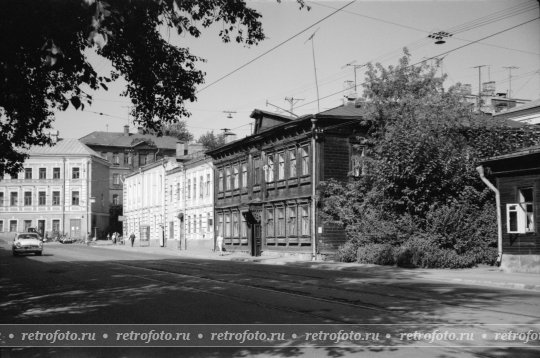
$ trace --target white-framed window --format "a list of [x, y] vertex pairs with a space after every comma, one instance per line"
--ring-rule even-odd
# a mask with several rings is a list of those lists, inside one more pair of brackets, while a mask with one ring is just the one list
[[239, 169], [237, 165], [235, 165], [233, 169], [233, 189], [238, 189], [239, 187]]
[[300, 206], [300, 234], [303, 236], [309, 236], [310, 234], [310, 224], [309, 213], [309, 209], [307, 205], [302, 205], [304, 206]]
[[293, 178], [297, 176], [296, 164], [296, 149], [293, 149], [289, 151], [289, 178]]
[[273, 208], [267, 208], [266, 213], [266, 236], [269, 237], [274, 237], [274, 212]]
[[120, 175], [118, 173], [114, 173], [113, 176], [113, 184], [115, 185], [119, 185], [120, 183]]
[[80, 168], [76, 167], [75, 167], [73, 168], [72, 169], [72, 179], [79, 179], [80, 177]]
[[279, 153], [278, 156], [278, 180], [282, 180], [285, 179], [285, 158], [284, 153]]
[[224, 188], [223, 183], [223, 170], [219, 170], [218, 175], [218, 190], [219, 192], [223, 192]]
[[241, 178], [242, 185], [241, 183], [242, 188], [247, 188], [248, 186], [247, 180], [248, 176], [247, 171], [247, 163], [242, 163], [241, 168], [242, 173]]
[[273, 182], [274, 180], [274, 156], [272, 155], [268, 155], [267, 160], [267, 165], [265, 169], [266, 171], [266, 181], [269, 182]]
[[307, 146], [300, 148], [301, 160], [301, 175], [308, 175], [309, 173], [309, 151]]
[[225, 183], [226, 189], [227, 191], [231, 190], [231, 168], [226, 168], [226, 174]]
[[506, 213], [507, 233], [526, 233], [535, 231], [534, 222], [534, 211], [533, 188], [522, 188], [518, 190], [518, 203], [510, 203], [506, 205]]

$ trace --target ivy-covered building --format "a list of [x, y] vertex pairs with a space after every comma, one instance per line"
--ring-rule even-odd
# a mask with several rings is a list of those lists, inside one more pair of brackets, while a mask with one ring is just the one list
[[333, 178], [345, 181], [352, 175], [361, 175], [360, 159], [362, 152], [358, 139], [365, 135], [365, 127], [362, 121], [363, 108], [351, 103], [314, 115], [308, 115], [296, 118], [254, 109], [251, 115], [255, 122], [253, 135], [226, 144], [206, 153], [214, 159], [215, 231], [224, 238], [225, 249], [229, 251], [244, 251], [256, 256], [269, 252], [277, 252], [302, 255], [318, 258], [333, 254], [338, 247], [346, 241], [343, 229], [323, 224], [319, 214], [317, 186], [323, 181]]

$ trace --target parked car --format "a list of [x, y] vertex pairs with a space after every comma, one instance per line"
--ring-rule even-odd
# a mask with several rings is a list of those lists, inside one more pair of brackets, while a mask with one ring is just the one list
[[75, 242], [75, 239], [73, 239], [70, 237], [66, 235], [61, 235], [58, 241], [64, 244], [71, 243]]
[[25, 232], [23, 233], [16, 233], [12, 245], [12, 252], [14, 256], [25, 253], [33, 253], [38, 256], [42, 255], [43, 251], [43, 243], [40, 237], [37, 233]]
[[43, 240], [43, 237], [39, 231], [38, 232], [37, 228], [33, 227], [29, 227], [27, 230], [27, 232], [31, 233], [35, 233], [39, 236], [40, 240], [44, 241]]

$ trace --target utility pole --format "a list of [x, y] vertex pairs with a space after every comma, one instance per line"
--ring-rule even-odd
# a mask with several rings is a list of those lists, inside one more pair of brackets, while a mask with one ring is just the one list
[[478, 110], [480, 110], [482, 100], [481, 99], [481, 68], [487, 66], [485, 65], [480, 65], [472, 67], [474, 68], [478, 68], [478, 76], [479, 74], [478, 83], [478, 100], [477, 102]]
[[318, 112], [320, 112], [320, 100], [318, 84], [317, 74], [315, 58], [314, 41], [314, 37], [318, 29], [303, 43], [305, 44], [306, 42], [311, 40], [312, 46], [312, 51], [313, 61], [315, 80], [316, 84], [317, 100]]
[[508, 77], [509, 79], [509, 87], [508, 91], [507, 96], [510, 100], [511, 97], [511, 77], [512, 79], [511, 73], [512, 69], [517, 69], [520, 67], [512, 66], [505, 66], [502, 68], [508, 69], [509, 73]]
[[348, 63], [344, 66], [348, 66], [353, 67], [354, 77], [354, 85], [355, 93], [357, 93], [357, 69], [361, 68], [361, 67], [365, 66], [365, 64], [359, 65], [354, 64], [351, 62], [352, 63]]
[[290, 106], [290, 112], [293, 112], [294, 108], [294, 105], [300, 101], [304, 100], [303, 98], [285, 97], [285, 101], [289, 102]]

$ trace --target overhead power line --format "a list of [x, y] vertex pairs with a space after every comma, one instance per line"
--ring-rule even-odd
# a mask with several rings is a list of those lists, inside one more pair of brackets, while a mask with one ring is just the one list
[[196, 92], [199, 93], [212, 86], [220, 82], [235, 73], [261, 58], [295, 38], [327, 19], [354, 3], [357, 0], [353, 0], [330, 14], [317, 21], [311, 25], [292, 36], [258, 56], [225, 75], [224, 75]]
[[[407, 68], [412, 67], [424, 62], [434, 59], [442, 57], [448, 54], [466, 47], [489, 38], [493, 37], [505, 32], [509, 31], [527, 24], [540, 19], [540, 16], [511, 27], [494, 33], [471, 42], [455, 48], [441, 53], [437, 55], [426, 58], [421, 61], [408, 65]], [[341, 91], [335, 92], [320, 98], [321, 99], [326, 99], [336, 95], [341, 94], [343, 90], [339, 90]], [[297, 107], [303, 107], [314, 103], [318, 101], [316, 100], [302, 104]]]

